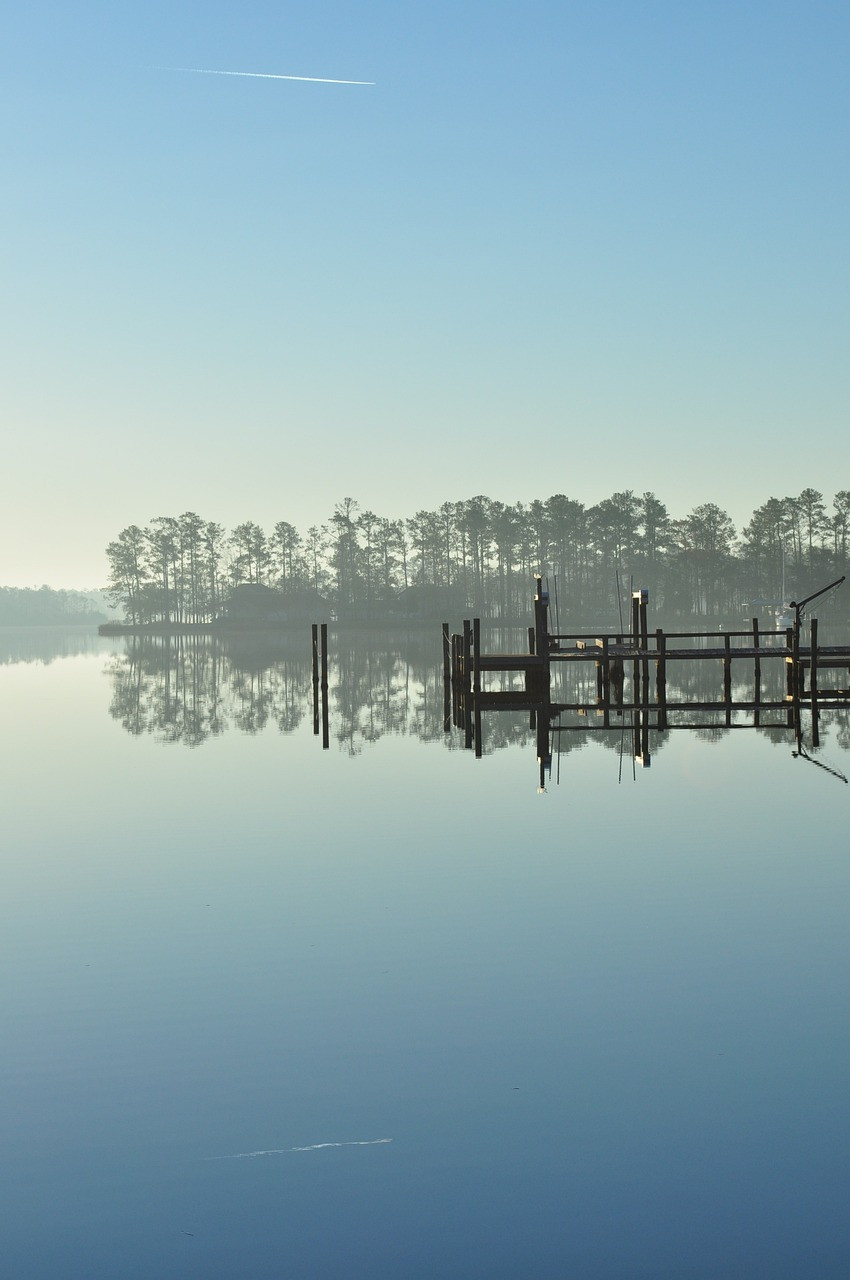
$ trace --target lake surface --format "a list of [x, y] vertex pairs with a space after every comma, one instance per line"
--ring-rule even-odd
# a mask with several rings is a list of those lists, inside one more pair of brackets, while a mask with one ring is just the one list
[[3, 1271], [17, 1280], [65, 1276], [122, 1277], [520, 1278], [593, 1280], [844, 1277], [850, 1274], [848, 1154], [850, 801], [847, 712], [825, 712], [813, 764], [785, 730], [656, 734], [650, 770], [635, 767], [626, 734], [569, 737], [543, 794], [527, 714], [489, 718], [481, 761], [444, 730], [440, 640], [331, 642], [330, 750], [314, 736], [308, 635], [269, 645], [172, 644], [0, 631], [0, 720], [3, 730]]

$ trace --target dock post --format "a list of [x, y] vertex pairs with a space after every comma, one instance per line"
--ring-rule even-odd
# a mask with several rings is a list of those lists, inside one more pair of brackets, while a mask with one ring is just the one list
[[724, 695], [724, 701], [726, 709], [726, 722], [727, 726], [731, 724], [732, 680], [731, 661], [731, 635], [727, 632], [724, 637], [723, 679]]
[[611, 682], [609, 645], [609, 636], [602, 636], [602, 643], [603, 710], [603, 727], [609, 728], [610, 718]]
[[541, 699], [544, 695], [548, 700], [550, 693], [550, 657], [548, 623], [548, 607], [549, 597], [548, 592], [543, 590], [541, 575], [535, 575], [536, 591], [534, 604], [535, 614], [535, 652], [540, 662], [539, 669], [534, 673], [535, 677], [534, 681], [537, 697]]
[[452, 685], [452, 713], [454, 726], [460, 728], [460, 693], [461, 689], [460, 670], [460, 650], [461, 638], [458, 633], [453, 633], [451, 637]]
[[472, 698], [474, 722], [473, 731], [476, 758], [480, 759], [483, 753], [482, 742], [482, 718], [480, 705], [481, 681], [480, 654], [480, 618], [474, 618], [472, 624]]
[[444, 718], [444, 732], [448, 734], [451, 730], [451, 649], [449, 629], [449, 624], [445, 621], [442, 625], [443, 665], [444, 704], [443, 710]]
[[463, 701], [463, 716], [465, 735], [465, 748], [470, 749], [473, 744], [473, 727], [471, 685], [471, 663], [472, 627], [469, 620], [465, 619], [463, 623], [462, 655], [463, 667], [462, 679]]
[[476, 695], [481, 692], [480, 645], [480, 618], [474, 618], [472, 625], [472, 663], [473, 691]]
[[656, 647], [658, 656], [656, 662], [656, 696], [658, 704], [657, 724], [658, 730], [667, 730], [666, 683], [666, 637], [661, 628], [656, 628]]
[[818, 696], [818, 622], [816, 618], [812, 618], [810, 623], [811, 637], [810, 686], [812, 725], [812, 743], [815, 748], [819, 746], [819, 717], [817, 700]]
[[632, 684], [632, 705], [636, 707], [640, 704], [640, 664], [637, 655], [639, 647], [640, 627], [639, 592], [632, 592], [632, 599], [631, 640], [635, 656], [633, 661]]
[[753, 617], [752, 622], [754, 657], [754, 702], [756, 706], [754, 713], [754, 727], [759, 727], [760, 721], [760, 712], [757, 705], [761, 703], [761, 661], [759, 652], [760, 644], [759, 623], [757, 617]]
[[[529, 655], [534, 655], [536, 651], [535, 648], [535, 629], [532, 627], [528, 627], [528, 649]], [[529, 729], [533, 731], [536, 725], [536, 714], [533, 708], [529, 711]], [[526, 674], [525, 686], [528, 691], [531, 687], [530, 672]]]
[[319, 733], [319, 662], [318, 639], [318, 624], [313, 623], [311, 629], [312, 665], [313, 713], [313, 732], [317, 737]]
[[328, 633], [327, 623], [322, 623], [320, 628], [321, 644], [321, 690], [322, 712], [322, 727], [323, 749], [329, 749], [329, 720], [328, 697], [328, 647], [327, 643]]
[[642, 662], [642, 700], [648, 712], [649, 700], [649, 672], [647, 615], [648, 599], [649, 593], [647, 589], [640, 589], [639, 615], [641, 648], [644, 654]]

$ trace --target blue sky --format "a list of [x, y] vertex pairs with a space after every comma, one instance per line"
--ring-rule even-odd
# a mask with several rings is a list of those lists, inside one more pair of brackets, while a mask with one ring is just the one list
[[[321, 524], [344, 495], [393, 517], [480, 492], [509, 502], [564, 492], [591, 504], [618, 488], [654, 489], [679, 516], [706, 499], [725, 505], [739, 526], [768, 495], [850, 488], [848, 429], [848, 65], [850, 10], [846, 3], [654, 2], [516, 3], [150, 3], [144, 8], [83, 2], [21, 5], [5, 16], [2, 46], [3, 187], [2, 417], [6, 426], [0, 584], [96, 585], [105, 579], [104, 545], [126, 524], [190, 510], [223, 522]], [[371, 88], [192, 75], [177, 66], [375, 80]]]

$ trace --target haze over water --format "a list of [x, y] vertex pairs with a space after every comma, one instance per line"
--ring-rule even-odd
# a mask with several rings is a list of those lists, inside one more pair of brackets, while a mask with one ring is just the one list
[[[847, 786], [793, 753], [795, 739], [779, 730], [704, 736], [676, 732], [653, 744], [652, 769], [632, 771], [631, 752], [588, 739], [560, 758], [560, 782], [538, 795], [534, 739], [523, 716], [488, 720], [483, 761], [443, 731], [439, 636], [403, 645], [331, 644], [331, 750], [313, 735], [308, 641], [245, 648], [182, 641], [165, 659], [162, 645], [62, 637], [37, 649], [9, 633], [0, 664], [4, 797], [4, 1259], [14, 1277], [435, 1277], [846, 1276], [850, 1250], [847, 1216]], [[824, 715], [818, 761], [850, 773], [845, 712]]]

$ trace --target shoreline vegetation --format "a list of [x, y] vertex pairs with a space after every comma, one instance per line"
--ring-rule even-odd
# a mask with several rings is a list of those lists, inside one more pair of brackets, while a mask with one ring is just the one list
[[14, 627], [51, 626], [74, 627], [108, 622], [109, 604], [100, 591], [61, 590], [44, 586], [36, 588], [0, 587], [0, 625]]

